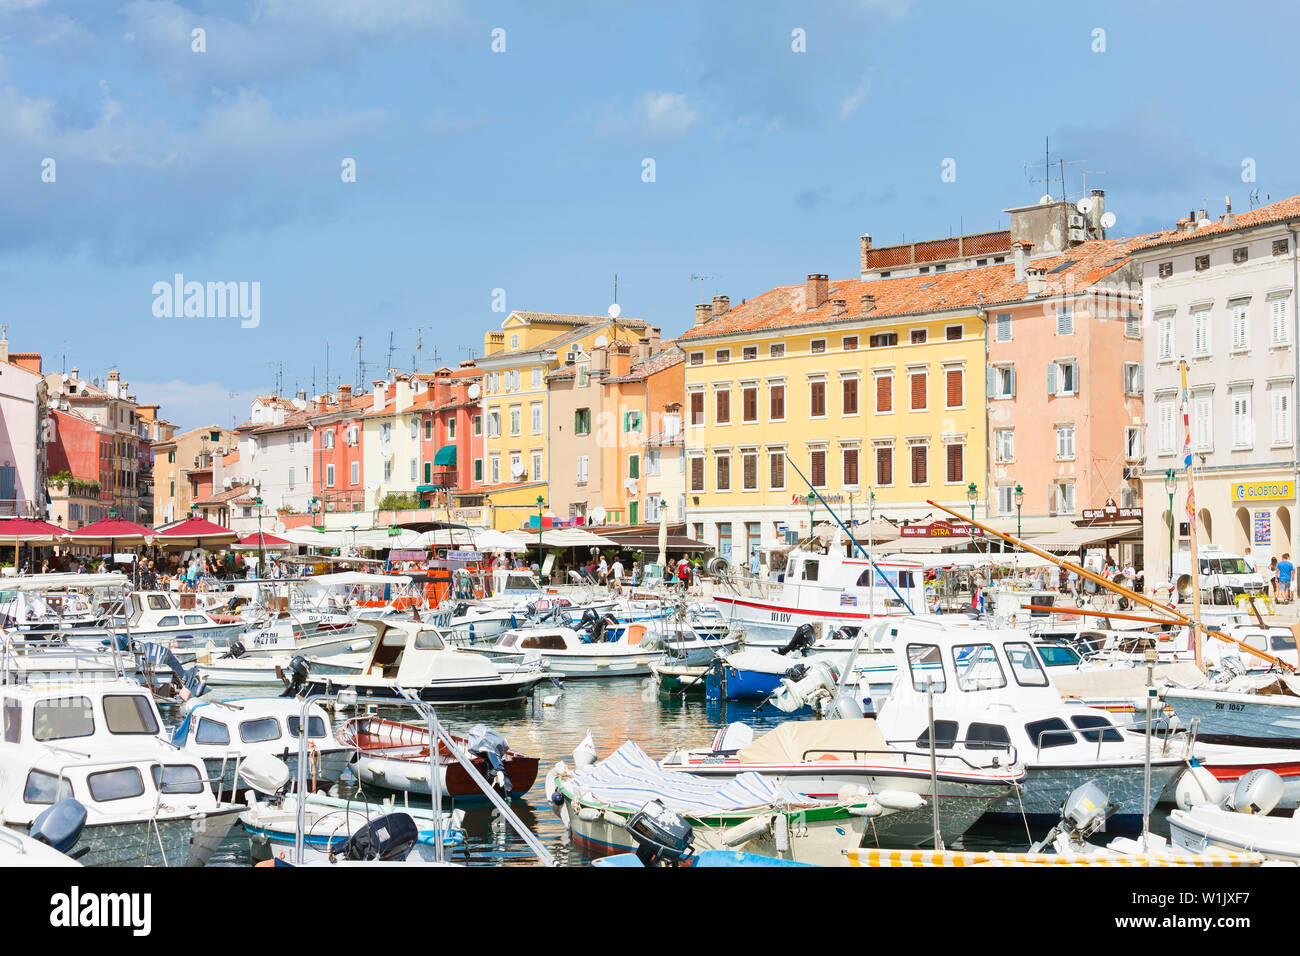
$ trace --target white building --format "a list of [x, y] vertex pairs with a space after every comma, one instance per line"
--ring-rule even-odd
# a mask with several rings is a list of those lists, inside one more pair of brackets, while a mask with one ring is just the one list
[[1190, 546], [1180, 360], [1187, 360], [1188, 413], [1193, 461], [1198, 545], [1211, 543], [1238, 554], [1250, 547], [1257, 562], [1296, 551], [1297, 423], [1293, 410], [1297, 372], [1297, 234], [1300, 230], [1300, 195], [1236, 216], [1229, 210], [1215, 222], [1204, 212], [1180, 221], [1175, 230], [1160, 234], [1134, 252], [1143, 276], [1146, 454], [1142, 475], [1145, 512], [1143, 533], [1149, 584], [1163, 582], [1168, 571], [1171, 536], [1168, 473], [1174, 478], [1172, 548], [1179, 551]]
[[[234, 429], [239, 435], [239, 461], [225, 471], [220, 484], [229, 486], [252, 485], [255, 497], [261, 496], [263, 516], [286, 512], [307, 513], [312, 496], [312, 431], [308, 421], [311, 413], [305, 395], [301, 394], [293, 400], [273, 396], [256, 398], [251, 404], [250, 420]], [[245, 520], [235, 528], [240, 531], [248, 525]], [[267, 530], [264, 516], [263, 530]]]

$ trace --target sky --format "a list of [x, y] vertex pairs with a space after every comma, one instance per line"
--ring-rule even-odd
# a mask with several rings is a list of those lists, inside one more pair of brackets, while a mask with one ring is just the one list
[[[1039, 5], [889, 0], [616, 3], [591, 0], [130, 0], [0, 0], [0, 311], [13, 351], [41, 351], [46, 369], [97, 377], [116, 366], [138, 397], [184, 428], [246, 420], [252, 395], [371, 383], [389, 368], [426, 371], [482, 353], [483, 335], [512, 309], [604, 314], [616, 297], [623, 315], [648, 319], [670, 337], [692, 324], [694, 303], [725, 293], [735, 303], [818, 271], [837, 279], [857, 275], [862, 233], [879, 245], [1006, 227], [1005, 209], [1063, 193], [1073, 199], [1100, 187], [1118, 220], [1111, 236], [1154, 231], [1201, 207], [1217, 218], [1228, 195], [1235, 210], [1300, 193], [1299, 129], [1285, 109], [1300, 8], [1285, 4], [1150, 2]], [[166, 291], [182, 282], [244, 284], [243, 315], [188, 314]], [[1053, 160], [1051, 186], [1042, 182], [1045, 140]]]

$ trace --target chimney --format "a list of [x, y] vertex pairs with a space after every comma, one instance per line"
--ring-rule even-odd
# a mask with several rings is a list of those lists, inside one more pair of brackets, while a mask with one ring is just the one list
[[725, 295], [713, 296], [712, 305], [712, 317], [716, 318], [726, 313], [729, 308], [729, 297]]
[[698, 327], [707, 323], [712, 316], [712, 307], [707, 303], [703, 303], [695, 305], [695, 318], [694, 327]]
[[7, 338], [7, 325], [0, 327], [0, 361], [8, 362], [9, 353], [9, 342]]
[[872, 247], [872, 237], [868, 234], [864, 234], [860, 239], [860, 263], [861, 273], [865, 275], [868, 270], [868, 263], [869, 253]]
[[1235, 215], [1232, 210], [1231, 201], [1230, 196], [1225, 196], [1225, 212], [1222, 221], [1225, 226], [1230, 228], [1234, 226], [1235, 222]]
[[1093, 234], [1100, 238], [1105, 238], [1105, 227], [1100, 223], [1105, 211], [1105, 192], [1101, 189], [1092, 189], [1089, 194], [1092, 202], [1088, 217], [1089, 225]]
[[1189, 231], [1189, 226], [1192, 222], [1191, 217], [1185, 217], [1178, 220], [1176, 224], [1176, 230], [1179, 232], [1185, 232]]
[[847, 314], [847, 300], [843, 299], [834, 299], [832, 302], [832, 317], [837, 318]]
[[[593, 347], [591, 351], [592, 359], [590, 369], [591, 372], [600, 372], [609, 370], [609, 345], [598, 346]], [[706, 304], [705, 308], [709, 308]]]
[[871, 294], [863, 294], [861, 297], [861, 312], [865, 315], [875, 310], [876, 306], [876, 297]]
[[641, 337], [636, 345], [634, 362], [642, 362], [647, 360], [651, 353], [650, 337]]
[[827, 274], [808, 274], [806, 279], [805, 306], [805, 311], [814, 311], [827, 301], [829, 285]]
[[383, 380], [374, 380], [373, 385], [373, 394], [374, 398], [373, 411], [382, 411], [387, 399], [387, 383]]
[[648, 327], [647, 331], [650, 348], [652, 353], [659, 349], [661, 340], [661, 330], [657, 327]]
[[110, 369], [107, 377], [106, 390], [112, 397], [120, 397], [121, 391], [120, 373], [115, 369]]
[[338, 404], [341, 406], [350, 401], [351, 396], [352, 386], [348, 385], [340, 384], [337, 390]]
[[404, 411], [411, 406], [413, 399], [413, 393], [410, 381], [405, 375], [399, 375], [395, 383], [395, 411]]
[[1014, 249], [1014, 281], [1019, 282], [1025, 280], [1026, 264], [1034, 244], [1028, 240], [1018, 240], [1012, 244]]
[[1207, 210], [1203, 208], [1198, 211], [1197, 220], [1196, 220], [1198, 224], [1203, 221], [1207, 220], [1208, 218]]
[[1045, 269], [1041, 267], [1031, 267], [1026, 269], [1027, 293], [1032, 296], [1037, 295], [1043, 291], [1046, 286]]
[[70, 369], [70, 378], [73, 380], [77, 380], [79, 371], [78, 367], [75, 366]]

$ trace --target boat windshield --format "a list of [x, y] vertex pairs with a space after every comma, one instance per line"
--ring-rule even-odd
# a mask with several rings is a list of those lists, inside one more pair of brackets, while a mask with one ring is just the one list
[[[310, 716], [308, 722], [308, 737], [313, 738], [322, 738], [327, 736], [324, 721], [320, 716]], [[300, 737], [300, 716], [292, 715], [286, 718], [290, 737]]]
[[159, 730], [150, 702], [143, 695], [135, 694], [105, 695], [103, 699], [104, 714], [109, 731], [114, 734], [157, 734]]
[[415, 639], [414, 648], [422, 650], [442, 650], [445, 646], [440, 634], [435, 630], [426, 629], [417, 633]]
[[94, 721], [89, 698], [81, 697], [51, 698], [35, 702], [33, 716], [34, 738], [40, 741], [57, 740], [94, 735]]
[[156, 764], [151, 768], [155, 786], [161, 793], [202, 793], [204, 789], [203, 781], [198, 769], [190, 765], [169, 765], [161, 766]]
[[1060, 645], [1047, 645], [1039, 644], [1038, 653], [1046, 667], [1075, 666], [1081, 664], [1081, 657], [1074, 649]]
[[954, 649], [954, 661], [957, 683], [960, 690], [973, 691], [1005, 687], [1007, 682], [992, 644], [957, 645]]

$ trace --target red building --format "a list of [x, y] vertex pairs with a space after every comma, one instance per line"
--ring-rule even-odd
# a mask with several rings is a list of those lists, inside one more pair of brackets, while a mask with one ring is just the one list
[[52, 520], [66, 528], [75, 529], [108, 516], [113, 503], [114, 451], [114, 432], [109, 428], [76, 412], [51, 409], [53, 428], [47, 431], [45, 444]]
[[479, 401], [482, 373], [472, 362], [463, 362], [457, 370], [442, 368], [432, 373], [416, 375], [426, 386], [412, 407], [421, 413], [421, 483], [417, 489], [423, 502], [451, 490], [468, 490], [483, 481], [483, 430], [482, 413]]
[[362, 418], [371, 401], [367, 395], [353, 395], [351, 385], [340, 385], [335, 395], [317, 397], [316, 410], [308, 420], [313, 433], [313, 494], [318, 500], [313, 510], [318, 513], [361, 511], [365, 504], [365, 495], [362, 435]]

